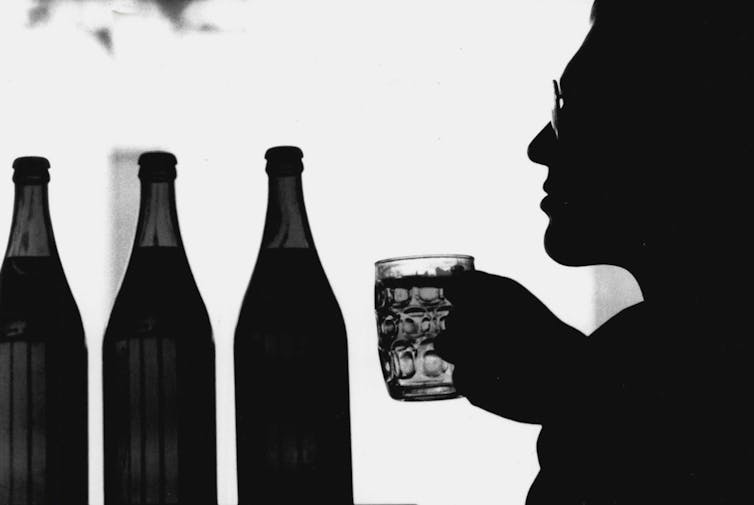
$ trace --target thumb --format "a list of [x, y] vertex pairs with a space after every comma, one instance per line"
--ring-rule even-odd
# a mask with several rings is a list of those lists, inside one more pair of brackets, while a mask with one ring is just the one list
[[446, 298], [453, 304], [463, 303], [470, 295], [474, 293], [474, 287], [485, 274], [480, 271], [460, 271], [452, 275], [445, 279], [443, 292]]
[[464, 348], [458, 330], [452, 311], [445, 319], [445, 329], [438, 334], [433, 341], [435, 350], [443, 360], [447, 361], [455, 365], [464, 360]]

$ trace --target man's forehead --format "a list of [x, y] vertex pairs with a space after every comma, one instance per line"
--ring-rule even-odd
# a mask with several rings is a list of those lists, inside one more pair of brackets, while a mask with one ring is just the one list
[[585, 40], [576, 52], [571, 58], [563, 70], [560, 80], [561, 89], [564, 93], [568, 93], [569, 88], [581, 88], [590, 82], [595, 82], [598, 78], [601, 66], [597, 60], [597, 52], [595, 49], [595, 37], [592, 28], [587, 35]]
[[647, 57], [641, 49], [624, 38], [609, 32], [609, 27], [597, 20], [592, 25], [583, 42], [564, 68], [561, 77], [560, 82], [564, 95], [584, 91], [597, 94], [601, 94], [635, 81], [643, 73], [642, 66], [646, 63]]

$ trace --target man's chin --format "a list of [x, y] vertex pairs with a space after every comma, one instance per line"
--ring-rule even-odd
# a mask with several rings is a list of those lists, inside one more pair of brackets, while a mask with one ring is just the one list
[[544, 246], [548, 256], [558, 263], [565, 266], [585, 266], [598, 264], [597, 257], [599, 250], [599, 245], [594, 234], [587, 234], [580, 230], [565, 229], [559, 226], [555, 226], [552, 222], [547, 227], [544, 238]]

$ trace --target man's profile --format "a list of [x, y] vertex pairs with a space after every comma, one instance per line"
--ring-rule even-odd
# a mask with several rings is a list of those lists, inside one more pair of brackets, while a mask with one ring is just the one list
[[[529, 158], [548, 169], [542, 208], [550, 219], [543, 244], [552, 259], [568, 267], [608, 264], [626, 268], [638, 281], [645, 301], [618, 314], [588, 337], [562, 323], [538, 300], [515, 281], [482, 272], [470, 272], [448, 291], [454, 308], [436, 348], [455, 365], [454, 381], [471, 403], [510, 419], [543, 425], [537, 447], [541, 469], [526, 499], [529, 505], [549, 504], [750, 503], [752, 493], [746, 486], [752, 459], [749, 376], [752, 361], [749, 304], [751, 287], [749, 234], [750, 194], [742, 174], [752, 166], [751, 30], [741, 3], [726, 5], [704, 0], [652, 2], [597, 0], [593, 8], [591, 32], [554, 85], [554, 116], [529, 145]], [[491, 352], [471, 354], [459, 341], [476, 339]], [[488, 329], [504, 328], [493, 336]]]

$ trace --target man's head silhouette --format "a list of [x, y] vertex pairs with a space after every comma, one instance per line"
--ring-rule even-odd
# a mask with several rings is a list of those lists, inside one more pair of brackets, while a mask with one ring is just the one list
[[544, 127], [528, 146], [531, 160], [549, 167], [545, 190], [548, 194], [542, 206], [551, 218], [544, 242], [550, 257], [565, 265], [613, 264], [627, 268], [639, 279], [672, 260], [680, 268], [721, 253], [715, 249], [724, 248], [748, 211], [741, 203], [742, 169], [751, 165], [751, 91], [751, 30], [740, 1], [722, 9], [713, 1], [636, 2], [628, 0], [598, 0], [593, 7], [591, 31], [554, 86], [556, 97], [553, 122]]
[[592, 29], [556, 84], [553, 120], [530, 142], [529, 158], [548, 167], [543, 208], [550, 217], [544, 243], [550, 257], [565, 265], [613, 264], [624, 267], [636, 277], [645, 301], [622, 311], [587, 337], [559, 320], [536, 297], [510, 279], [475, 270], [457, 277], [446, 293], [453, 306], [434, 348], [453, 365], [454, 385], [472, 404], [510, 419], [543, 424], [536, 447], [541, 469], [527, 496], [527, 504], [695, 504], [751, 502], [751, 415], [749, 411], [751, 359], [749, 299], [736, 288], [749, 286], [751, 255], [748, 243], [750, 209], [747, 170], [752, 164], [751, 33], [746, 2], [721, 0], [598, 0], [594, 7]]

